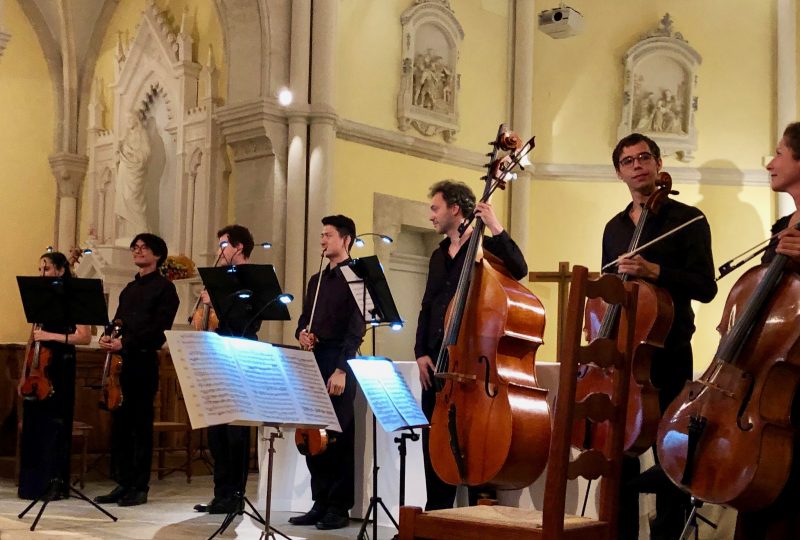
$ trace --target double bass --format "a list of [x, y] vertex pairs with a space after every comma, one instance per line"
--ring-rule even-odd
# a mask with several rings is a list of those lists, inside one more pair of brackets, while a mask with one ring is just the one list
[[[120, 378], [123, 360], [120, 354], [108, 351], [106, 355], [101, 382], [101, 399], [98, 404], [100, 408], [109, 411], [113, 411], [117, 409], [122, 405], [123, 399], [123, 394], [121, 386]], [[118, 338], [121, 334], [123, 322], [119, 319], [115, 319], [106, 329], [104, 334], [112, 339]]]
[[[661, 415], [657, 388], [650, 381], [650, 372], [652, 357], [657, 348], [663, 348], [673, 320], [674, 308], [671, 297], [667, 291], [644, 280], [637, 280], [639, 287], [634, 338], [634, 350], [623, 448], [626, 453], [633, 456], [638, 456], [654, 444]], [[608, 338], [616, 331], [620, 313], [620, 305], [607, 306], [601, 299], [589, 299], [586, 304], [584, 332], [589, 342], [599, 338]], [[645, 224], [651, 215], [656, 215], [670, 194], [674, 194], [671, 177], [667, 172], [661, 172], [656, 182], [656, 190], [649, 197], [643, 208], [629, 246], [628, 252], [637, 249], [640, 245]], [[579, 372], [576, 388], [576, 401], [581, 401], [593, 393], [600, 392], [610, 394], [613, 382], [611, 375], [606, 370], [588, 364]], [[573, 429], [572, 445], [580, 448], [604, 449], [608, 433], [608, 423], [594, 423], [587, 419], [576, 423]], [[620, 277], [625, 283], [634, 278], [626, 273]]]
[[[449, 484], [489, 485], [503, 489], [522, 488], [532, 483], [544, 469], [549, 451], [551, 420], [545, 389], [538, 386], [534, 370], [534, 355], [542, 340], [545, 321], [543, 306], [536, 296], [510, 276], [500, 261], [480, 250], [485, 225], [478, 216], [473, 227], [456, 293], [447, 310], [444, 340], [436, 361], [435, 382], [438, 391], [431, 423], [429, 445], [432, 465], [441, 479]], [[491, 150], [482, 201], [487, 202], [494, 189], [503, 188], [512, 170], [533, 147], [533, 138], [524, 145], [520, 139], [501, 125]], [[497, 159], [499, 150], [510, 153]]]
[[793, 441], [791, 410], [800, 376], [800, 275], [786, 268], [789, 257], [777, 253], [771, 263], [751, 268], [735, 283], [726, 301], [720, 326], [721, 339], [713, 360], [700, 379], [688, 383], [667, 409], [659, 427], [657, 443], [658, 457], [664, 471], [674, 484], [702, 501], [729, 505], [741, 511], [759, 510], [771, 504], [781, 492], [788, 478], [792, 463]]

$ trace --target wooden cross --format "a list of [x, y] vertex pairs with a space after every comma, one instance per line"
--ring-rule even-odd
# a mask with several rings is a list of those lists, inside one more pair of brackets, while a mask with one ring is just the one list
[[[566, 312], [568, 300], [569, 286], [572, 275], [569, 262], [561, 261], [557, 272], [529, 272], [529, 281], [534, 282], [554, 282], [558, 284], [557, 332], [557, 360], [560, 361], [561, 355], [561, 350], [566, 322]], [[600, 273], [594, 272], [589, 274], [589, 278], [593, 279], [598, 277]]]

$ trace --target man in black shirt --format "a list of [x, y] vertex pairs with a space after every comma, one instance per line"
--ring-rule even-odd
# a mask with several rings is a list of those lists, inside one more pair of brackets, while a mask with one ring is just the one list
[[130, 245], [133, 260], [139, 270], [135, 278], [120, 293], [119, 304], [114, 318], [123, 322], [120, 338], [101, 337], [99, 346], [106, 351], [120, 353], [123, 359], [120, 381], [123, 397], [122, 405], [112, 412], [111, 457], [112, 478], [119, 484], [109, 494], [96, 497], [95, 501], [101, 503], [117, 503], [121, 506], [133, 506], [147, 503], [153, 446], [154, 398], [158, 388], [158, 351], [166, 340], [164, 332], [171, 328], [179, 305], [179, 299], [174, 285], [157, 270], [166, 260], [168, 251], [165, 241], [154, 234], [142, 233], [134, 238]]
[[[208, 443], [214, 462], [214, 497], [209, 504], [198, 504], [193, 507], [196, 511], [214, 514], [225, 514], [238, 511], [242, 508], [249, 466], [250, 434], [250, 427], [224, 424], [208, 427]], [[242, 225], [229, 225], [218, 231], [219, 248], [218, 265], [226, 267], [249, 264], [249, 257], [254, 247], [254, 240], [249, 230]], [[235, 303], [223, 314], [218, 314], [219, 325], [216, 331], [220, 335], [246, 338], [256, 340], [256, 334], [260, 327], [260, 320], [253, 320], [253, 316], [248, 309], [251, 305], [243, 303]], [[201, 294], [201, 302], [210, 305], [210, 297], [205, 289]]]
[[[695, 328], [691, 299], [709, 303], [716, 295], [709, 223], [703, 218], [632, 257], [624, 259], [611, 271], [650, 281], [670, 293], [674, 306], [674, 319], [663, 349], [656, 349], [651, 365], [651, 381], [659, 390], [661, 413], [681, 391], [685, 382], [692, 379], [692, 352], [690, 340]], [[659, 146], [648, 137], [635, 132], [619, 141], [611, 157], [618, 176], [628, 187], [633, 202], [607, 223], [603, 237], [602, 262], [604, 266], [626, 253], [645, 204], [656, 188], [656, 181], [662, 164]], [[656, 496], [657, 515], [651, 523], [651, 539], [676, 539], [684, 527], [688, 497], [675, 488], [660, 490]], [[628, 483], [639, 473], [639, 458], [624, 458], [620, 501], [620, 539], [638, 539], [638, 491]], [[639, 244], [643, 244], [702, 214], [699, 209], [668, 199], [657, 213], [648, 215]]]
[[308, 513], [288, 519], [294, 525], [315, 525], [319, 529], [336, 529], [348, 526], [349, 512], [354, 503], [355, 434], [354, 401], [357, 383], [347, 361], [355, 356], [365, 333], [364, 318], [340, 268], [350, 262], [349, 251], [356, 237], [355, 223], [343, 214], [322, 218], [321, 246], [324, 255], [330, 262], [321, 274], [314, 274], [309, 281], [302, 311], [295, 334], [304, 350], [312, 348], [342, 430], [321, 454], [306, 458], [311, 478], [313, 506]]
[[[467, 248], [473, 230], [470, 226], [462, 236], [458, 231], [459, 226], [472, 211], [482, 219], [493, 236], [482, 239], [484, 249], [501, 259], [512, 276], [517, 279], [527, 276], [528, 270], [523, 254], [500, 223], [489, 203], [476, 203], [475, 195], [465, 183], [445, 180], [432, 185], [429, 193], [431, 214], [430, 219], [437, 233], [447, 235], [430, 257], [428, 279], [419, 314], [415, 348], [415, 355], [418, 363], [422, 388], [422, 408], [430, 422], [435, 407], [436, 393], [433, 377], [435, 367], [432, 359], [437, 357], [442, 344], [446, 311], [451, 300], [455, 294], [461, 270], [464, 264]], [[445, 483], [437, 476], [431, 464], [429, 448], [429, 430], [425, 429], [423, 433], [423, 448], [427, 496], [426, 511], [452, 507], [457, 487]]]

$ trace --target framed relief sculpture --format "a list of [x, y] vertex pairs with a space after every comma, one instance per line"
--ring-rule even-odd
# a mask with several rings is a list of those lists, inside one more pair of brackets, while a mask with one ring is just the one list
[[697, 69], [703, 59], [688, 43], [680, 33], [673, 31], [671, 18], [667, 12], [661, 20], [658, 28], [644, 35], [622, 58], [625, 66], [622, 117], [618, 129], [618, 139], [632, 132], [643, 133], [654, 139], [661, 148], [664, 156], [674, 155], [681, 161], [690, 162], [697, 147], [697, 134], [694, 120], [698, 105], [698, 99], [696, 95]]
[[459, 46], [464, 37], [464, 32], [447, 0], [415, 0], [414, 5], [401, 14], [402, 34], [402, 72], [397, 104], [398, 126], [403, 132], [413, 126], [423, 135], [431, 136], [441, 133], [445, 141], [452, 142], [459, 128], [458, 107], [458, 97], [460, 78], [457, 69]]

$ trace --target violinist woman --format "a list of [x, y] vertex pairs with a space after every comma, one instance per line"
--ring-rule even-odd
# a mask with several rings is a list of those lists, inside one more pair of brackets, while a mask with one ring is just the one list
[[[18, 497], [25, 499], [33, 499], [45, 495], [51, 500], [69, 497], [71, 443], [75, 390], [75, 345], [89, 344], [91, 336], [89, 326], [55, 327], [47, 325], [33, 329], [32, 340], [40, 343], [40, 357], [50, 354], [45, 372], [54, 392], [44, 400], [23, 400], [23, 417], [20, 450], [20, 471]], [[41, 256], [39, 262], [39, 275], [47, 277], [62, 277], [67, 280], [72, 276], [67, 258], [60, 252], [50, 252]]]
[[[777, 253], [787, 255], [796, 264], [788, 266], [792, 271], [800, 271], [800, 233], [794, 226], [800, 221], [800, 121], [787, 126], [777, 147], [775, 156], [766, 167], [770, 174], [770, 184], [773, 191], [786, 193], [793, 197], [796, 210], [791, 214], [781, 218], [772, 226], [772, 234], [780, 233], [770, 244], [762, 257], [762, 264], [770, 263]], [[794, 444], [794, 454], [789, 478], [783, 491], [771, 506], [756, 512], [738, 513], [735, 540], [779, 540], [800, 538], [800, 511], [797, 504], [800, 499], [800, 397], [795, 393], [791, 415], [792, 423], [795, 427]]]
[[[695, 329], [691, 299], [709, 303], [717, 294], [708, 221], [701, 220], [632, 257], [624, 259], [617, 265], [616, 272], [647, 280], [670, 293], [674, 307], [674, 320], [663, 349], [657, 350], [651, 363], [651, 381], [659, 390], [659, 400], [662, 413], [681, 390], [685, 382], [692, 379], [693, 355], [690, 341]], [[632, 201], [606, 224], [603, 236], [602, 261], [604, 266], [626, 253], [646, 201], [656, 188], [656, 180], [662, 165], [659, 146], [651, 139], [636, 132], [620, 140], [612, 154], [612, 161], [618, 176], [629, 190]], [[651, 523], [651, 539], [675, 540], [682, 531], [689, 502], [687, 497], [664, 478], [663, 489], [656, 493], [656, 517]], [[619, 539], [638, 539], [638, 489], [630, 483], [639, 473], [639, 458], [625, 458], [623, 464], [620, 506]], [[668, 198], [657, 214], [648, 219], [642, 232], [641, 245], [701, 214], [700, 210]]]

